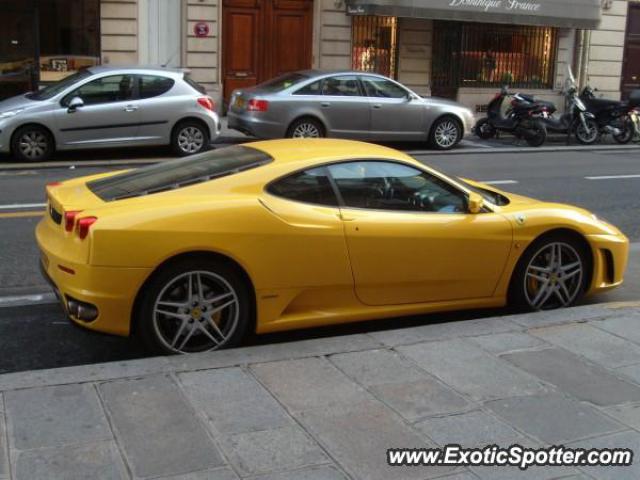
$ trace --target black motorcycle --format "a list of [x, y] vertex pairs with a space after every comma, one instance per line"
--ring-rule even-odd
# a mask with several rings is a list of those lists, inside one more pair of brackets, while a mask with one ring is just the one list
[[636, 127], [634, 121], [635, 110], [640, 104], [640, 91], [636, 90], [632, 92], [628, 102], [597, 98], [594, 90], [590, 86], [586, 86], [580, 95], [580, 99], [586, 106], [587, 110], [595, 116], [597, 127], [597, 135], [611, 134], [613, 138], [617, 143], [624, 144], [629, 143], [633, 138], [636, 131]]
[[[511, 94], [505, 86], [488, 104], [487, 117], [480, 119], [474, 127], [475, 134], [482, 139], [488, 139], [496, 137], [499, 132], [506, 132], [526, 141], [528, 145], [536, 147], [541, 146], [546, 141], [547, 133], [545, 126], [540, 117], [542, 113], [544, 105], [530, 97], [522, 94]], [[502, 112], [503, 102], [509, 97], [511, 97], [510, 107]]]

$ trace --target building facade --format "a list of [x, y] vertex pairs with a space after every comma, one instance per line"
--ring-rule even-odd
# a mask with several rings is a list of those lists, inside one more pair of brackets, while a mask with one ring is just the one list
[[98, 64], [148, 64], [184, 67], [222, 104], [233, 89], [253, 85], [285, 72], [307, 68], [327, 70], [357, 69], [390, 75], [421, 94], [451, 97], [480, 112], [503, 83], [562, 104], [559, 92], [564, 83], [567, 65], [572, 67], [581, 84], [588, 82], [606, 97], [617, 98], [640, 84], [640, 31], [640, 3], [617, 0], [24, 0], [20, 1], [0, 0], [0, 98], [56, 80], [82, 67]]

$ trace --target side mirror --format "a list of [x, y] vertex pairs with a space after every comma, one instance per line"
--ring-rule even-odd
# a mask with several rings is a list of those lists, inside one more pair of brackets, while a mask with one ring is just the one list
[[467, 207], [469, 213], [474, 214], [480, 213], [483, 207], [484, 201], [483, 197], [479, 194], [475, 192], [470, 192], [468, 198]]
[[74, 112], [79, 108], [85, 105], [84, 104], [83, 99], [77, 96], [72, 98], [67, 106], [67, 111], [70, 113]]

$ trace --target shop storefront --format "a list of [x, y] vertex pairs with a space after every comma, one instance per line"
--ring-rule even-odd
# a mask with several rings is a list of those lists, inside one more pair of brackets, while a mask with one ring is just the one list
[[56, 81], [84, 67], [95, 65], [100, 61], [100, 21], [99, 0], [22, 0], [18, 2], [11, 0], [0, 0], [0, 90], [0, 98], [36, 88], [43, 84]]

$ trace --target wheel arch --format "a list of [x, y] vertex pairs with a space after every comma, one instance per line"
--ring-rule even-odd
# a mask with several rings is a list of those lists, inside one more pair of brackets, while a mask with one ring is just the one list
[[253, 333], [256, 329], [257, 314], [256, 293], [254, 284], [246, 269], [237, 261], [229, 256], [218, 252], [201, 250], [195, 250], [176, 254], [167, 258], [158, 265], [147, 277], [138, 290], [136, 294], [131, 312], [130, 325], [130, 335], [135, 335], [138, 330], [138, 325], [143, 293], [153, 278], [161, 271], [175, 264], [188, 259], [198, 258], [203, 260], [203, 258], [219, 262], [231, 267], [239, 273], [245, 284], [251, 299], [250, 312], [251, 323], [250, 328]]
[[43, 124], [38, 122], [33, 121], [29, 121], [17, 126], [11, 133], [9, 143], [11, 153], [13, 154], [13, 146], [16, 135], [19, 131], [25, 127], [32, 126], [38, 127], [44, 129], [50, 136], [53, 141], [53, 149], [56, 150], [57, 148], [57, 139], [54, 133], [50, 128]]

